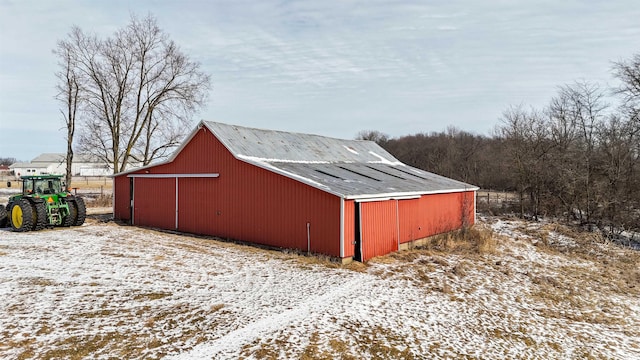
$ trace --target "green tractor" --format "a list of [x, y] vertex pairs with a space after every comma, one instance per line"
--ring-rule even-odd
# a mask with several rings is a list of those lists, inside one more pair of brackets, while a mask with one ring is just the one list
[[40, 175], [38, 176], [22, 176], [22, 193], [10, 197], [6, 209], [0, 204], [0, 228], [10, 226], [16, 232], [37, 231], [49, 226], [79, 226], [84, 223], [86, 216], [86, 209], [84, 200], [63, 190], [62, 175]]

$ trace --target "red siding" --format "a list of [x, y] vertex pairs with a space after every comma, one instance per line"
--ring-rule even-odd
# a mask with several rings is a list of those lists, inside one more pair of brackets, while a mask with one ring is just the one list
[[130, 179], [125, 176], [119, 176], [114, 178], [114, 187], [113, 191], [114, 195], [114, 218], [126, 221], [130, 221]]
[[424, 220], [429, 210], [427, 209], [421, 209], [421, 204], [420, 199], [411, 199], [407, 200], [398, 200], [399, 222], [399, 229], [400, 243], [408, 242], [425, 237], [426, 231]]
[[394, 251], [398, 250], [397, 204], [395, 199], [386, 201], [381, 201], [361, 203], [361, 207], [360, 211], [362, 232], [361, 236], [362, 250], [362, 260], [366, 261], [376, 256], [384, 255]]
[[[340, 257], [340, 198], [289, 178], [238, 160], [206, 129], [202, 128], [182, 150], [173, 162], [146, 169], [149, 174], [177, 174], [219, 173], [219, 178], [178, 178], [178, 229], [187, 232], [217, 236], [285, 248], [293, 248], [308, 251], [308, 237], [310, 251]], [[174, 184], [170, 192], [174, 206], [173, 218], [162, 210], [155, 209], [158, 205], [152, 201], [141, 204], [136, 201], [136, 224], [172, 229], [175, 227], [175, 179], [144, 178], [146, 184], [157, 184], [164, 189], [165, 182]], [[138, 200], [138, 182], [142, 178], [136, 178], [135, 195]], [[157, 194], [149, 193], [141, 196], [154, 198]], [[309, 238], [307, 234], [307, 223], [309, 223]], [[146, 217], [145, 212], [153, 215]], [[142, 217], [138, 223], [138, 214]]]
[[461, 228], [463, 224], [463, 218], [467, 225], [473, 225], [474, 221], [475, 206], [474, 201], [474, 192], [470, 191], [463, 193], [456, 193], [424, 195], [419, 199], [403, 200], [399, 200], [399, 214], [400, 242], [403, 243], [446, 232]]
[[162, 178], [158, 179], [150, 178], [134, 178], [134, 224], [143, 226], [156, 227], [166, 229], [175, 229], [175, 178]]

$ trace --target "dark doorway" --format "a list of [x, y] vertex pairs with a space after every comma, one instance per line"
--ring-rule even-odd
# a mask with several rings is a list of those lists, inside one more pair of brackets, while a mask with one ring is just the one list
[[130, 177], [130, 218], [129, 222], [132, 226], [134, 222], [133, 215], [134, 217], [134, 200], [133, 202], [134, 194], [134, 178], [132, 177]]
[[361, 230], [361, 216], [360, 218], [361, 204], [357, 202], [354, 207], [355, 209], [355, 224], [354, 229], [355, 227], [354, 256], [354, 260], [362, 262], [362, 253]]

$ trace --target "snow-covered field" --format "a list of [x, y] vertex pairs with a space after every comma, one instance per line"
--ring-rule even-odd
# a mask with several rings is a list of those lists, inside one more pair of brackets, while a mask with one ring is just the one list
[[14, 233], [0, 229], [0, 358], [154, 358], [187, 359], [284, 358], [401, 359], [425, 358], [512, 359], [590, 358], [640, 359], [640, 274], [638, 253], [573, 235], [554, 226], [485, 217], [479, 226], [492, 230], [499, 244], [488, 252], [413, 250], [375, 259], [366, 265], [356, 263], [342, 267], [319, 259], [200, 238], [165, 233], [90, 220], [80, 228], [56, 229], [32, 233]]

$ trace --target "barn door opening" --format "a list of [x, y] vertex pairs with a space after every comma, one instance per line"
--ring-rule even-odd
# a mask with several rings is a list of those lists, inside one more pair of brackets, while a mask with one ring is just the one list
[[397, 201], [390, 199], [382, 199], [384, 200], [362, 201], [358, 204], [359, 208], [358, 221], [359, 234], [356, 238], [360, 240], [360, 256], [363, 261], [367, 261], [373, 257], [385, 255], [398, 250], [398, 228]]
[[134, 198], [134, 177], [129, 177], [130, 183], [130, 189], [129, 196], [130, 194], [129, 203], [129, 213], [130, 211], [129, 217], [129, 221], [132, 226], [134, 222], [134, 204], [133, 200]]
[[354, 230], [355, 228], [354, 245], [354, 260], [362, 262], [362, 251], [361, 228], [361, 215], [360, 217], [361, 209], [361, 203], [355, 203], [355, 215], [354, 219], [355, 223]]

